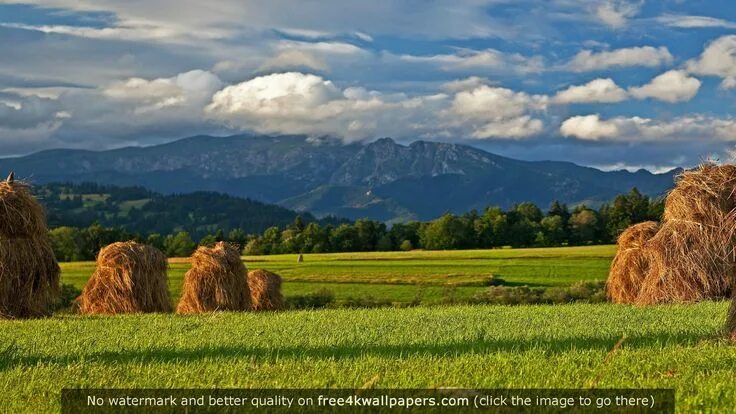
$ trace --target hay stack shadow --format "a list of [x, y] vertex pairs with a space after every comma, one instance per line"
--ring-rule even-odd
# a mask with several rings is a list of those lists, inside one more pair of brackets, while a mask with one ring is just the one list
[[277, 274], [261, 269], [248, 272], [248, 282], [251, 293], [252, 309], [255, 311], [272, 311], [283, 310], [287, 307], [284, 298], [281, 292], [282, 278]]
[[44, 210], [31, 193], [29, 184], [14, 180], [12, 172], [8, 179], [0, 182], [0, 318], [26, 318], [48, 316], [51, 312], [51, 307], [59, 300], [60, 290], [60, 269], [56, 260], [50, 243]]
[[131, 241], [114, 243], [103, 248], [98, 255], [95, 271], [78, 299], [81, 314], [108, 314], [133, 313], [171, 312], [172, 308], [167, 283], [167, 274], [168, 266], [165, 255], [156, 248]]
[[213, 247], [201, 246], [196, 250], [191, 259], [192, 267], [185, 275], [181, 298], [177, 307], [177, 314], [191, 314], [218, 311], [246, 311], [251, 309], [251, 299], [247, 275], [247, 270], [241, 259], [238, 247], [224, 242], [219, 242]]

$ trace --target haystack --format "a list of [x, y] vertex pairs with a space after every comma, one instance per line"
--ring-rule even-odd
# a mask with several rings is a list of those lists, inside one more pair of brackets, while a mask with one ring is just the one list
[[631, 226], [622, 233], [617, 240], [618, 249], [612, 264], [607, 283], [608, 297], [615, 303], [633, 303], [636, 299], [649, 269], [650, 259], [643, 247], [646, 242], [656, 235], [660, 225], [652, 220]]
[[224, 242], [219, 242], [213, 247], [200, 246], [192, 256], [192, 268], [186, 273], [180, 302], [177, 307], [177, 313], [186, 314], [219, 311], [245, 311], [250, 309], [251, 303], [246, 268], [241, 259], [239, 250], [237, 247]]
[[32, 196], [29, 185], [13, 180], [12, 172], [7, 180], [0, 182], [0, 317], [9, 318], [22, 318], [46, 316], [50, 314], [50, 307], [59, 300], [60, 289], [59, 282], [60, 270], [51, 247], [43, 208]]
[[729, 296], [736, 276], [736, 166], [726, 165], [705, 164], [696, 169], [684, 172], [678, 176], [675, 187], [667, 196], [662, 224], [656, 234], [641, 244], [638, 253], [632, 253], [630, 258], [622, 249], [621, 244], [609, 278], [609, 296], [615, 301], [630, 302], [632, 294], [620, 295], [621, 274], [645, 275], [638, 293], [634, 302], [641, 305], [689, 302]]
[[285, 309], [285, 302], [281, 290], [282, 278], [277, 274], [261, 269], [248, 272], [248, 281], [251, 292], [252, 309], [256, 311], [266, 311], [281, 310]]
[[721, 236], [718, 228], [688, 221], [672, 220], [663, 223], [658, 233], [647, 243], [645, 248], [650, 260], [649, 270], [636, 301], [637, 304], [646, 305], [661, 303], [680, 303], [727, 297], [730, 293], [733, 278], [736, 273], [736, 263], [731, 256], [730, 251], [733, 247], [732, 243]]
[[167, 263], [165, 255], [156, 248], [131, 241], [114, 243], [103, 248], [98, 255], [96, 269], [79, 298], [80, 312], [84, 314], [102, 314], [170, 312], [172, 308], [167, 283]]

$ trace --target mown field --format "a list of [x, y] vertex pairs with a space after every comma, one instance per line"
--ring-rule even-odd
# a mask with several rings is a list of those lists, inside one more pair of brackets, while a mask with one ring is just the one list
[[[58, 412], [60, 390], [65, 387], [232, 388], [302, 387], [311, 388], [433, 388], [437, 387], [490, 388], [522, 387], [527, 388], [614, 388], [655, 387], [676, 388], [678, 412], [732, 412], [736, 402], [736, 347], [723, 340], [722, 329], [728, 305], [722, 301], [641, 308], [613, 304], [426, 306], [403, 308], [302, 310], [277, 313], [219, 313], [196, 316], [144, 315], [86, 317], [62, 313], [46, 320], [0, 321], [0, 412]], [[327, 287], [339, 298], [367, 295], [408, 302], [419, 294], [429, 302], [441, 298], [450, 288], [469, 296], [483, 289], [492, 275], [510, 286], [560, 287], [582, 280], [605, 280], [614, 250], [613, 246], [479, 251], [306, 255], [302, 264], [292, 255], [243, 258], [249, 268], [265, 268], [283, 274], [285, 295], [299, 295]], [[82, 287], [93, 270], [93, 263], [62, 263], [64, 282]], [[177, 298], [187, 263], [173, 259], [170, 274], [172, 295]]]
[[[322, 289], [328, 289], [340, 300], [359, 297], [370, 297], [397, 302], [408, 302], [419, 298], [422, 302], [435, 303], [452, 290], [452, 294], [461, 297], [471, 296], [486, 287], [491, 277], [502, 279], [502, 284], [509, 286], [527, 285], [533, 287], [566, 286], [581, 280], [605, 280], [616, 246], [591, 246], [587, 247], [450, 251], [424, 251], [402, 252], [316, 254], [305, 255], [304, 263], [297, 263], [297, 255], [247, 256], [243, 258], [249, 269], [263, 268], [281, 274], [284, 278], [284, 293], [288, 296], [310, 293]], [[94, 262], [62, 263], [62, 281], [82, 288], [94, 270]], [[170, 286], [173, 298], [178, 298], [184, 274], [190, 266], [182, 259], [173, 259], [170, 268]]]
[[59, 316], [44, 320], [0, 322], [0, 406], [3, 412], [51, 412], [59, 410], [59, 391], [64, 387], [181, 387], [185, 388], [236, 387], [375, 387], [379, 388], [488, 387], [671, 387], [676, 389], [678, 412], [732, 412], [736, 402], [736, 348], [720, 338], [727, 304], [708, 302], [695, 305], [640, 308], [618, 305], [470, 306], [327, 310], [274, 313], [224, 313], [198, 316], [146, 315], [106, 317]]

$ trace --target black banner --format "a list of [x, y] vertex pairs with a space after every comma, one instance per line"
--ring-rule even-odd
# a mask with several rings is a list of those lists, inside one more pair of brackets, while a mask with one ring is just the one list
[[380, 389], [357, 390], [345, 389], [86, 389], [63, 389], [61, 399], [62, 413], [233, 413], [321, 413], [326, 412], [349, 413], [405, 413], [409, 412], [450, 413], [674, 413], [675, 401], [674, 391], [670, 389], [457, 389], [412, 390]]

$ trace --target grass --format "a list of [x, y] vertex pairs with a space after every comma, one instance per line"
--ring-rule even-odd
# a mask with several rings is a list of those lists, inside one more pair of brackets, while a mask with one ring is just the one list
[[[725, 303], [707, 302], [698, 304], [638, 308], [620, 305], [494, 306], [424, 307], [403, 309], [335, 310], [289, 312], [276, 314], [228, 313], [198, 316], [142, 315], [107, 317], [58, 316], [48, 320], [0, 321], [0, 406], [4, 412], [58, 412], [58, 395], [62, 387], [162, 387], [167, 388], [360, 387], [369, 382], [376, 388], [468, 387], [611, 388], [653, 387], [676, 388], [677, 411], [731, 412], [736, 403], [736, 348], [720, 338], [727, 307]], [[622, 347], [611, 351], [623, 336]]]
[[[249, 269], [263, 268], [281, 274], [284, 279], [284, 292], [287, 296], [309, 293], [325, 287], [333, 292], [337, 300], [369, 296], [394, 302], [408, 302], [419, 296], [425, 301], [436, 302], [446, 294], [450, 286], [458, 287], [454, 292], [460, 297], [472, 296], [486, 285], [491, 277], [501, 278], [506, 285], [523, 285], [545, 287], [566, 286], [581, 280], [605, 280], [616, 246], [588, 246], [584, 247], [453, 251], [428, 251], [326, 254], [307, 254], [303, 263], [297, 263], [297, 255], [249, 256], [243, 257]], [[94, 270], [94, 263], [90, 262], [61, 263], [63, 282], [82, 288]], [[170, 281], [172, 296], [178, 299], [183, 276], [189, 265], [178, 260], [171, 264]]]

